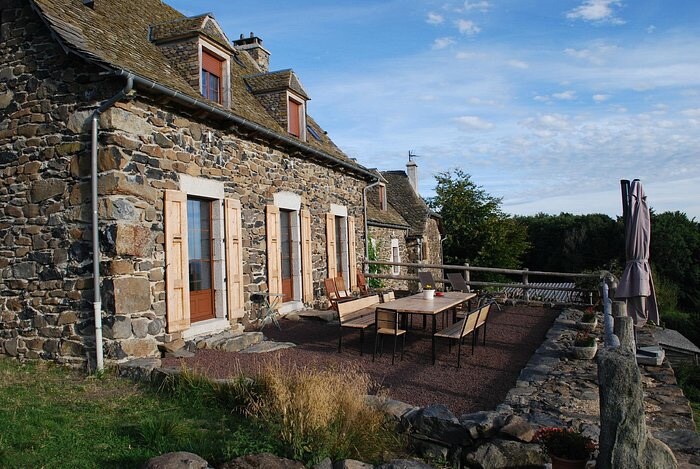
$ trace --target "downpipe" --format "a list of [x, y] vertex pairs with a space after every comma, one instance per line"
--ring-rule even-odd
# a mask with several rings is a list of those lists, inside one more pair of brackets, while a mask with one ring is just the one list
[[99, 228], [98, 205], [98, 144], [99, 118], [102, 113], [118, 101], [129, 95], [133, 88], [133, 75], [128, 75], [126, 86], [117, 94], [100, 105], [93, 113], [91, 127], [91, 193], [92, 215], [92, 239], [93, 261], [93, 306], [95, 326], [96, 372], [102, 372], [104, 368], [102, 325], [102, 315], [100, 264]]

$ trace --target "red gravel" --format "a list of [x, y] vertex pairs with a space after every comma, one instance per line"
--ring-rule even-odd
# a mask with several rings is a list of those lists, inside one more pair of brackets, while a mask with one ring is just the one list
[[[364, 355], [359, 355], [359, 332], [345, 329], [342, 353], [338, 353], [338, 326], [317, 320], [281, 321], [282, 331], [268, 325], [264, 332], [269, 339], [296, 343], [297, 347], [264, 354], [231, 353], [212, 350], [199, 350], [192, 359], [163, 359], [163, 366], [185, 366], [193, 368], [213, 378], [224, 378], [241, 371], [253, 374], [261, 364], [279, 357], [284, 366], [293, 365], [343, 368], [349, 366], [358, 366], [367, 373], [393, 398], [418, 406], [442, 403], [456, 414], [493, 409], [504, 400], [506, 394], [514, 385], [519, 373], [542, 342], [559, 311], [547, 308], [517, 306], [504, 308], [500, 312], [493, 306], [487, 328], [486, 345], [482, 345], [481, 337], [472, 356], [470, 335], [462, 348], [461, 368], [456, 368], [456, 346], [449, 354], [446, 340], [438, 340], [436, 365], [431, 365], [429, 324], [427, 330], [411, 329], [407, 336], [404, 361], [397, 354], [395, 366], [391, 365], [391, 338], [385, 339], [385, 353], [372, 362], [373, 331], [365, 332]], [[418, 326], [421, 319], [414, 316], [414, 323]]]

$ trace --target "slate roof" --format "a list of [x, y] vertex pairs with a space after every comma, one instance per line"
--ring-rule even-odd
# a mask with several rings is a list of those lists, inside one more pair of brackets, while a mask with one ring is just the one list
[[265, 93], [290, 89], [305, 99], [310, 99], [295, 73], [290, 69], [266, 73], [261, 73], [245, 77], [244, 78], [252, 93], [256, 94], [261, 93]]
[[369, 225], [388, 225], [402, 229], [409, 229], [410, 227], [406, 221], [396, 210], [390, 203], [388, 205], [386, 210], [381, 210], [379, 206], [379, 189], [375, 186], [367, 190], [367, 216]]
[[412, 188], [407, 175], [405, 171], [397, 170], [399, 171], [387, 171], [381, 173], [387, 182], [387, 198], [389, 203], [402, 217], [410, 227], [409, 236], [422, 236], [424, 232], [426, 223], [429, 217], [440, 218], [438, 214], [432, 212], [425, 202]]
[[[85, 6], [81, 0], [30, 0], [31, 4], [53, 31], [64, 47], [111, 70], [128, 72], [194, 99], [215, 106], [219, 104], [207, 100], [178, 73], [154, 42], [150, 40], [149, 33], [164, 39], [167, 35], [184, 34], [194, 31], [200, 32], [218, 43], [224, 39], [215, 35], [218, 28], [212, 28], [210, 13], [188, 18], [160, 0], [127, 1], [123, 0], [96, 0], [93, 8]], [[231, 107], [226, 111], [287, 138], [290, 134], [265, 109], [248, 88], [244, 78], [261, 73], [254, 61], [245, 52], [237, 52], [231, 63]], [[309, 118], [307, 124], [315, 130], [319, 138], [309, 137], [306, 142], [299, 142], [299, 148], [309, 147], [342, 161], [346, 165], [366, 175], [369, 171], [346, 156], [330, 139], [314, 120]]]
[[233, 50], [229, 40], [217, 25], [211, 13], [206, 13], [192, 17], [184, 17], [162, 23], [151, 25], [150, 30], [150, 38], [157, 43], [190, 36], [197, 34], [201, 34], [205, 35], [221, 46], [229, 50]]
[[684, 353], [700, 355], [700, 349], [682, 334], [676, 330], [666, 329], [657, 327], [652, 329], [652, 333], [654, 337], [662, 347], [667, 347]]

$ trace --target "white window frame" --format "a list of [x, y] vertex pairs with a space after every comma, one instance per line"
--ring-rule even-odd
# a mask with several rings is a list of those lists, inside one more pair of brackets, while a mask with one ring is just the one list
[[222, 59], [222, 64], [221, 105], [226, 108], [230, 108], [231, 104], [230, 56], [230, 52], [225, 50], [211, 42], [208, 41], [200, 37], [198, 45], [199, 68], [198, 75], [200, 95], [203, 91], [203, 84], [201, 80], [202, 56], [203, 56], [202, 51], [205, 50], [210, 54]]
[[192, 323], [189, 329], [183, 331], [183, 338], [187, 338], [202, 334], [228, 329], [230, 325], [227, 315], [227, 301], [225, 251], [224, 197], [225, 199], [224, 183], [204, 178], [199, 178], [180, 174], [180, 190], [188, 196], [199, 197], [212, 200], [212, 206], [213, 268], [214, 308], [216, 318]]
[[342, 275], [345, 283], [346, 289], [350, 289], [350, 279], [349, 244], [348, 221], [348, 212], [347, 207], [335, 204], [331, 204], [330, 211], [336, 218], [341, 218], [340, 226], [341, 228], [340, 236], [341, 244], [341, 259], [342, 265], [336, 267], [338, 273]]
[[301, 264], [302, 260], [301, 253], [301, 223], [300, 219], [301, 201], [301, 196], [291, 192], [286, 191], [282, 191], [277, 193], [273, 194], [273, 204], [281, 210], [286, 210], [292, 212], [290, 217], [292, 241], [293, 259], [292, 269], [293, 283], [293, 299], [285, 303], [279, 308], [279, 312], [283, 314], [293, 311], [303, 309], [302, 292], [302, 273]]
[[[401, 256], [398, 238], [391, 238], [390, 249], [390, 262], [396, 262], [401, 263]], [[392, 266], [392, 275], [397, 276], [401, 274], [401, 266]], [[396, 257], [394, 253], [396, 249]]]

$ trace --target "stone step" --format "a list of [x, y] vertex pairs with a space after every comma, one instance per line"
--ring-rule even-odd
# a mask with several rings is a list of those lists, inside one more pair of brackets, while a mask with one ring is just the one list
[[241, 350], [242, 353], [264, 353], [295, 347], [296, 344], [289, 342], [283, 342], [263, 341]]
[[246, 332], [216, 343], [216, 345], [212, 348], [228, 352], [239, 352], [264, 340], [264, 336], [262, 332]]

